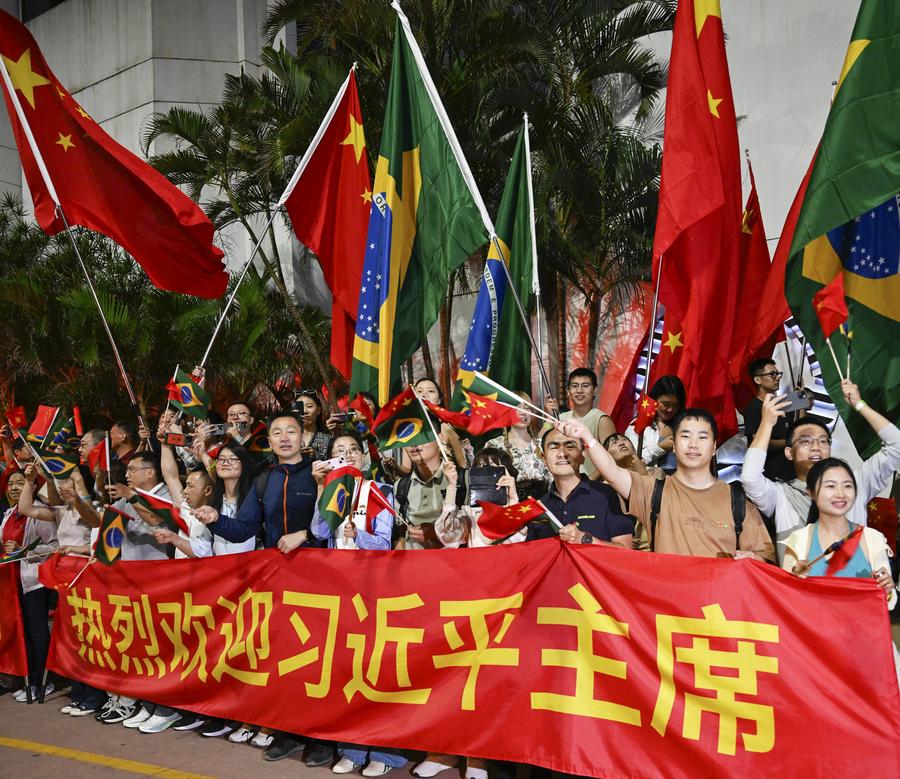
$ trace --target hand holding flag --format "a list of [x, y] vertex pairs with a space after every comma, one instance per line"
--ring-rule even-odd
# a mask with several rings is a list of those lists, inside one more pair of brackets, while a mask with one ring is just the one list
[[824, 556], [833, 551], [833, 554], [827, 565], [826, 577], [834, 576], [846, 567], [854, 555], [862, 537], [863, 526], [856, 526], [844, 537], [831, 544], [823, 553]]

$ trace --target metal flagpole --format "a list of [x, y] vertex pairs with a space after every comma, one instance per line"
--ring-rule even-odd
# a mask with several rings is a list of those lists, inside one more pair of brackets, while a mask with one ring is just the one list
[[39, 171], [50, 196], [56, 207], [56, 211], [64, 226], [68, 237], [89, 287], [93, 299], [98, 309], [103, 326], [112, 348], [117, 364], [130, 399], [133, 412], [142, 426], [144, 423], [140, 413], [135, 395], [120, 355], [94, 287], [86, 268], [63, 210], [62, 205], [30, 127], [3, 58], [0, 56], [0, 72], [10, 98], [27, 139]]
[[[649, 379], [651, 364], [653, 360], [653, 342], [655, 334], [661, 278], [664, 258], [664, 254], [661, 254], [659, 264], [657, 271], [657, 277], [655, 285], [651, 313], [651, 320], [649, 330], [648, 352], [644, 378], [644, 389], [642, 394], [647, 394], [649, 387]], [[642, 459], [643, 453], [643, 433], [639, 436], [638, 457]]]
[[298, 164], [288, 184], [273, 209], [272, 213], [241, 272], [235, 285], [218, 320], [199, 366], [204, 367], [223, 323], [235, 299], [237, 292], [248, 272], [258, 252], [265, 237], [280, 209], [288, 199], [318, 146], [337, 110], [347, 90], [352, 72], [356, 71], [357, 63], [353, 62], [350, 72], [341, 86], [302, 158]]
[[[528, 115], [526, 111], [523, 115], [525, 156], [526, 160], [526, 176], [532, 261], [532, 291], [535, 296], [535, 316], [537, 328], [537, 360], [542, 373], [544, 369], [544, 363], [542, 347], [543, 341], [541, 326], [541, 296], [538, 272], [538, 264], [536, 230], [534, 204]], [[540, 393], [539, 397], [540, 405], [543, 409], [546, 399], [544, 381], [539, 385]]]

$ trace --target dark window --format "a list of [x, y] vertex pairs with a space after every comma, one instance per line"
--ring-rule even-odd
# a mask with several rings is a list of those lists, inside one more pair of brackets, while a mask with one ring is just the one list
[[21, 0], [22, 18], [22, 22], [27, 22], [35, 18], [58, 5], [62, 4], [66, 0]]

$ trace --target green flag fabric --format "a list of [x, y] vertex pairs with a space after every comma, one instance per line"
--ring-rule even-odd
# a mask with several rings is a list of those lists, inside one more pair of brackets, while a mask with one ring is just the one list
[[485, 212], [462, 154], [405, 18], [398, 12], [382, 139], [376, 169], [355, 336], [350, 395], [370, 391], [382, 406], [401, 388], [400, 367], [422, 343], [437, 318], [452, 272], [486, 241]]
[[357, 482], [363, 478], [360, 471], [352, 467], [347, 466], [334, 469], [326, 475], [323, 484], [323, 491], [318, 502], [318, 508], [320, 516], [328, 525], [333, 533], [353, 513], [353, 500]]
[[[531, 351], [529, 337], [510, 289], [503, 263], [507, 266], [516, 291], [527, 315], [533, 311], [535, 298], [533, 292], [534, 274], [530, 164], [527, 148], [527, 124], [520, 132], [512, 158], [496, 221], [497, 246], [491, 241], [464, 353], [460, 361], [459, 380], [467, 387], [474, 371], [483, 371], [508, 388], [531, 392]], [[497, 244], [504, 255], [501, 259]]]
[[76, 453], [61, 453], [39, 449], [38, 454], [45, 465], [51, 477], [55, 479], [64, 479], [69, 477], [73, 470], [77, 467], [79, 460], [79, 455]]
[[867, 457], [879, 449], [881, 443], [868, 424], [845, 403], [840, 388], [840, 378], [816, 318], [812, 300], [816, 292], [842, 273], [849, 312], [848, 337], [835, 333], [831, 339], [842, 373], [846, 373], [848, 348], [850, 352], [850, 378], [859, 385], [861, 397], [892, 420], [900, 414], [900, 199], [900, 56], [900, 9], [895, 0], [863, 0], [859, 11], [798, 220], [785, 277], [785, 293], [794, 314], [818, 356], [826, 386], [837, 405], [860, 454]]
[[383, 450], [421, 445], [435, 440], [423, 406], [416, 397], [412, 387], [408, 388], [385, 404], [374, 422], [374, 433], [378, 441], [379, 448]]
[[201, 419], [207, 419], [210, 396], [191, 376], [179, 368], [176, 372], [174, 380], [169, 384], [169, 400], [171, 404], [186, 414]]

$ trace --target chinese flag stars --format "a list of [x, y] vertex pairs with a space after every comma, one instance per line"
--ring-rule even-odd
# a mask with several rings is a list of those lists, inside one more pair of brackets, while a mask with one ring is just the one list
[[30, 48], [26, 48], [17, 61], [14, 62], [3, 55], [3, 60], [9, 74], [14, 87], [21, 93], [33, 110], [35, 107], [34, 88], [51, 84], [50, 80], [36, 72], [32, 69]]
[[62, 132], [58, 133], [59, 137], [55, 144], [62, 146], [65, 151], [67, 151], [76, 145], [72, 142], [72, 135], [68, 134], [64, 135]]

